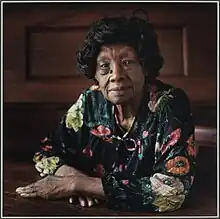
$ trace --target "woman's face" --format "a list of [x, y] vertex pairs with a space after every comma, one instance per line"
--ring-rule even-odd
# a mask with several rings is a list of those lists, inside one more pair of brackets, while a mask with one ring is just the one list
[[99, 83], [99, 87], [105, 98], [114, 104], [122, 104], [127, 103], [135, 99], [140, 93], [144, 85], [144, 73], [141, 66], [135, 51], [133, 48], [125, 45], [110, 45], [101, 47], [100, 52], [97, 57], [97, 61], [96, 72], [95, 77]]

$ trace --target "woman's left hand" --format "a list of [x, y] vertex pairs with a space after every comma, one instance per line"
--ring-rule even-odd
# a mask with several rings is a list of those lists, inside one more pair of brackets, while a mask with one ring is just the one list
[[81, 196], [74, 196], [69, 198], [69, 203], [72, 204], [79, 204], [83, 207], [91, 207], [97, 204], [99, 204], [99, 200], [98, 199], [93, 197], [83, 196], [79, 195]]
[[34, 197], [40, 197], [46, 199], [55, 199], [59, 198], [68, 197], [68, 198], [74, 195], [74, 184], [75, 186], [74, 179], [76, 177], [70, 176], [62, 177], [51, 175], [48, 176], [27, 186], [17, 188], [16, 191], [20, 196], [29, 198]]

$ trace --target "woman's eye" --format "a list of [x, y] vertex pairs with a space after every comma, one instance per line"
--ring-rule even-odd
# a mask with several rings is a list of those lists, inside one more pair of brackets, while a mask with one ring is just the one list
[[124, 65], [129, 65], [135, 62], [132, 60], [124, 60], [122, 61]]
[[99, 71], [101, 75], [105, 75], [108, 74], [110, 68], [110, 64], [108, 63], [100, 63], [99, 66], [99, 70], [101, 71]]
[[102, 63], [104, 64], [100, 64], [100, 68], [104, 69], [109, 68], [109, 64], [107, 63]]

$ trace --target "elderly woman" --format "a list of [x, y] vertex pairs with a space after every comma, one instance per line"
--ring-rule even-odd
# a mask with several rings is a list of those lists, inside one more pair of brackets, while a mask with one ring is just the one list
[[55, 130], [41, 142], [40, 151], [35, 154], [34, 159], [36, 163], [35, 167], [43, 178], [28, 186], [17, 188], [16, 192], [23, 197], [62, 198], [75, 196], [79, 197], [81, 204], [90, 206], [97, 200], [105, 200], [110, 208], [130, 211], [131, 210], [172, 211], [181, 207], [189, 192], [194, 180], [196, 153], [194, 143], [194, 126], [188, 98], [182, 90], [163, 83], [156, 79], [163, 64], [163, 60], [160, 54], [156, 35], [152, 26], [148, 21], [135, 17], [117, 17], [113, 18], [104, 18], [94, 23], [86, 36], [83, 47], [77, 53], [77, 61], [79, 70], [89, 78], [95, 80], [95, 85], [81, 93], [78, 99], [68, 110]]

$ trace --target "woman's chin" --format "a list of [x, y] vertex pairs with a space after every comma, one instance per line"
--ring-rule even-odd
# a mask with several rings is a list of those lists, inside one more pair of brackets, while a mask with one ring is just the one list
[[131, 98], [132, 99], [130, 96], [126, 95], [123, 95], [121, 96], [113, 96], [109, 98], [109, 101], [114, 104], [124, 104], [130, 102]]

